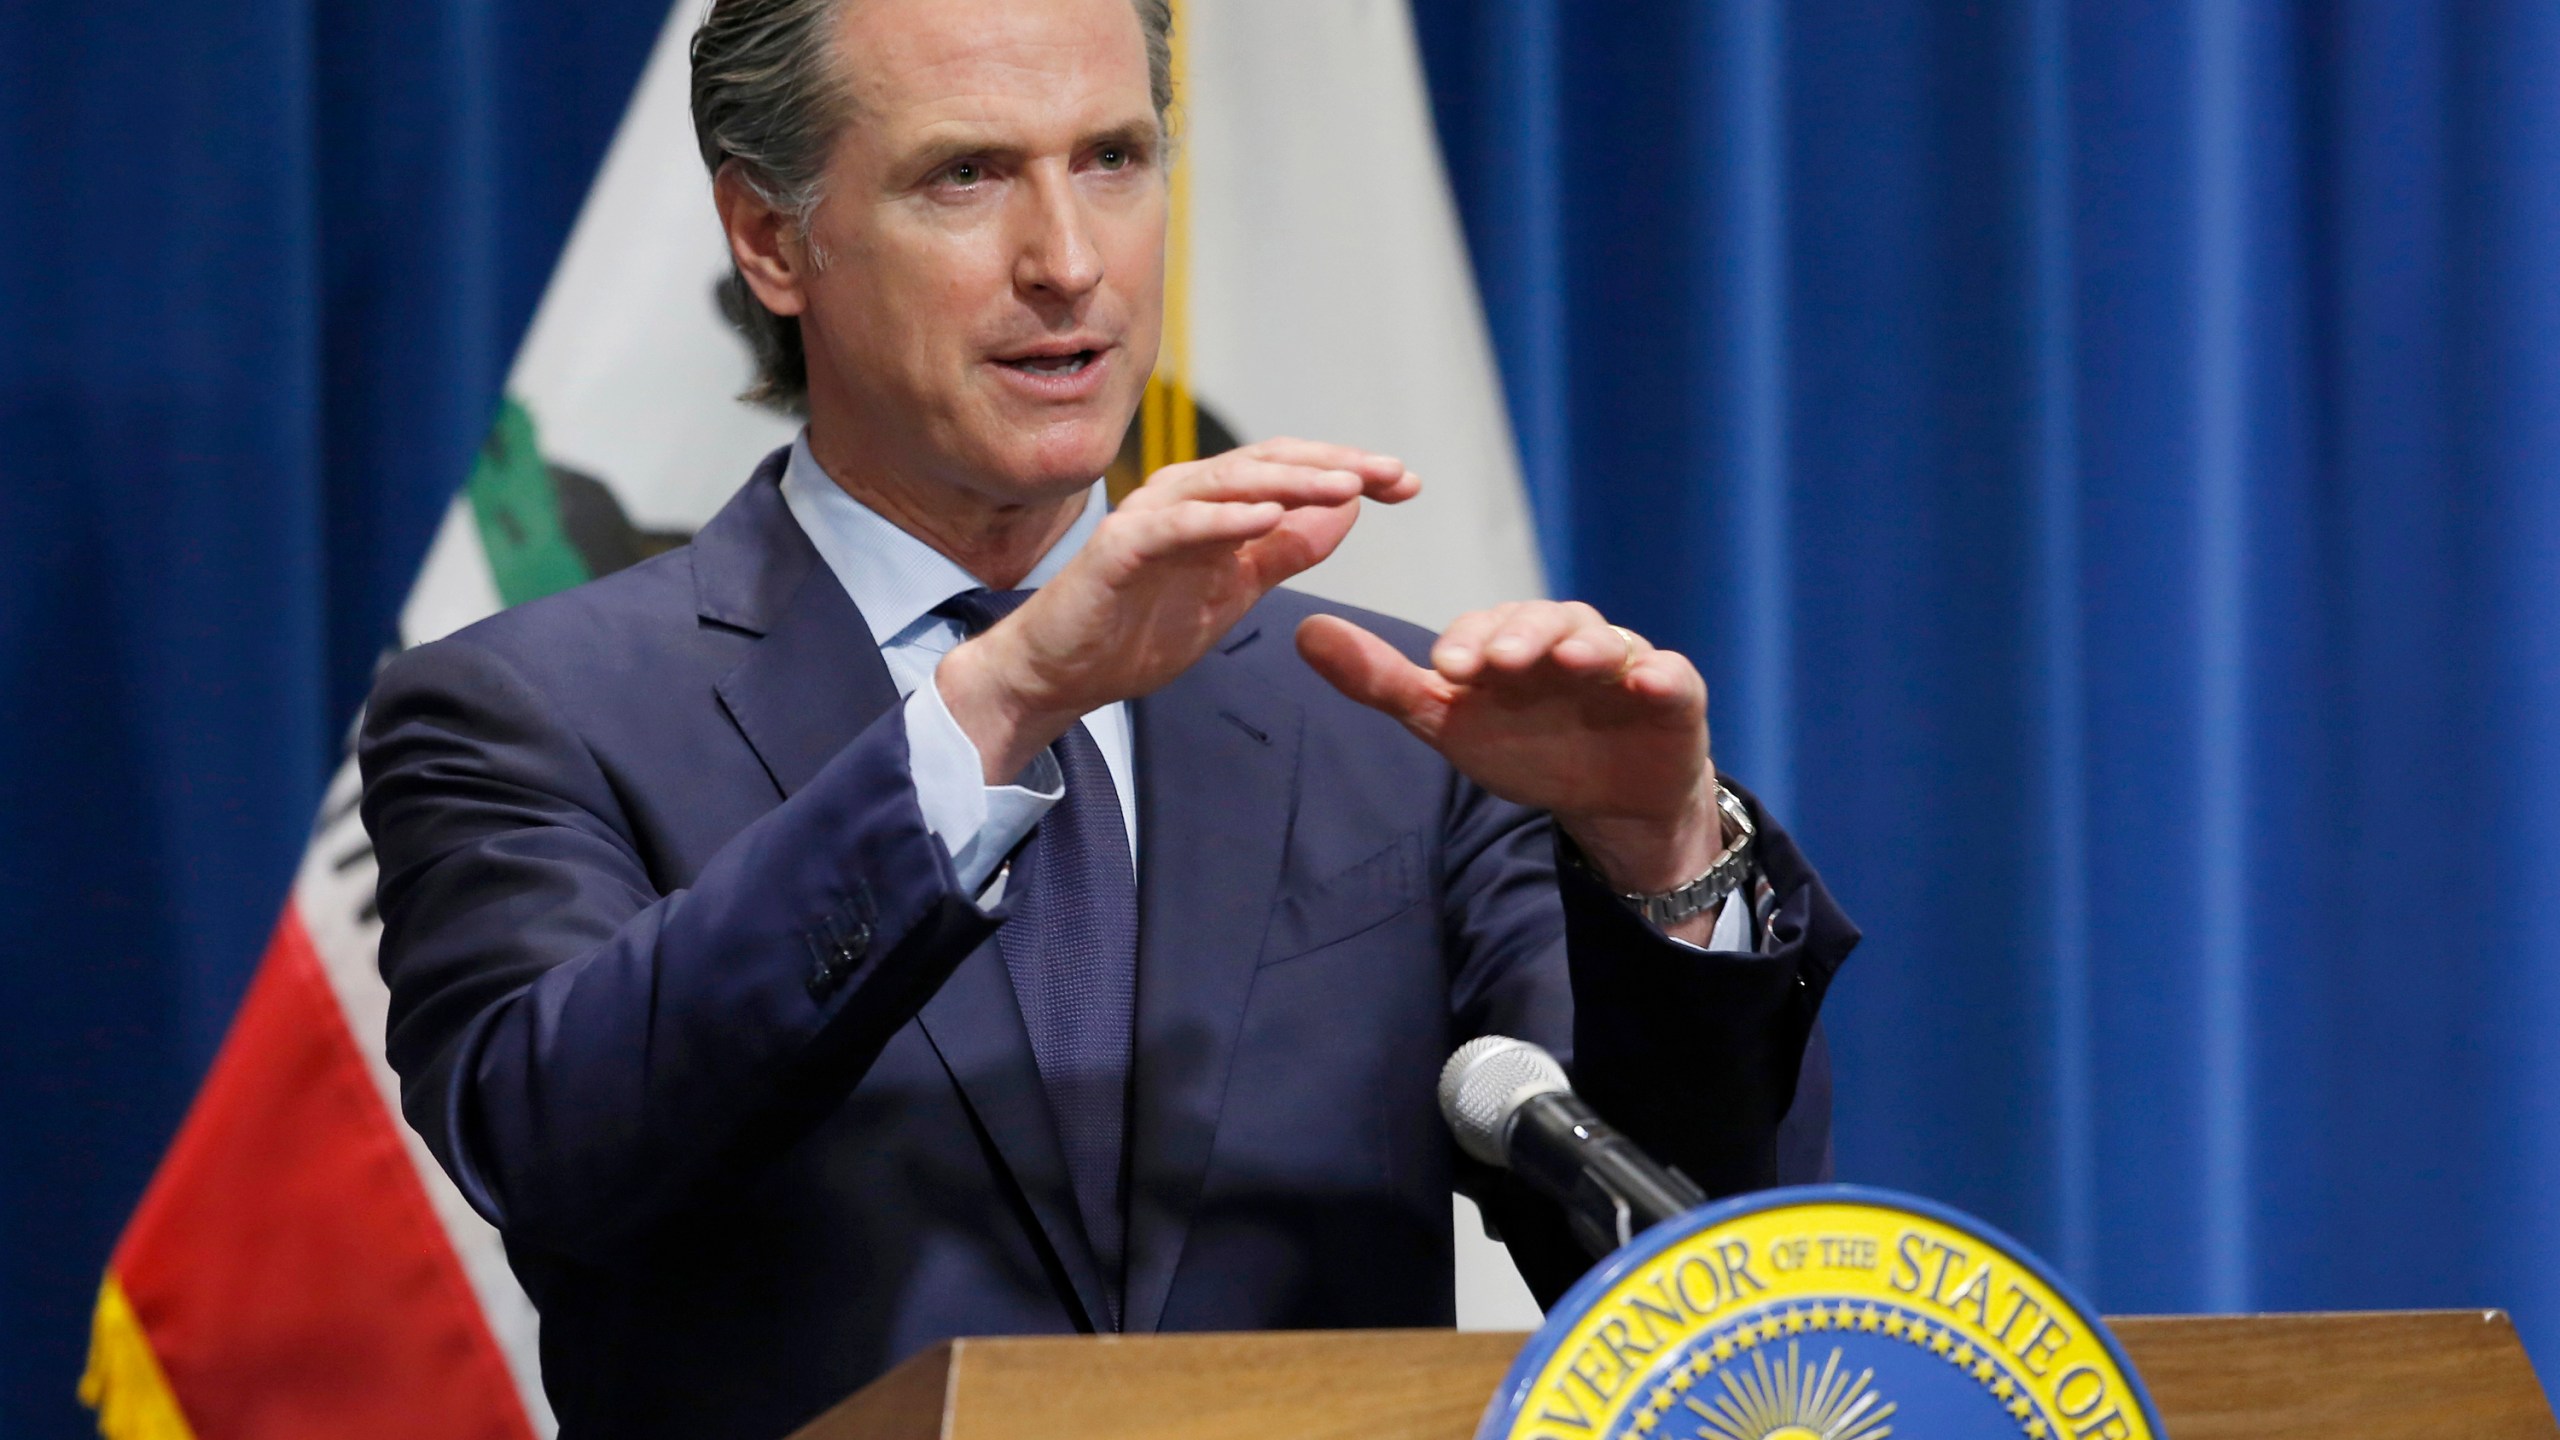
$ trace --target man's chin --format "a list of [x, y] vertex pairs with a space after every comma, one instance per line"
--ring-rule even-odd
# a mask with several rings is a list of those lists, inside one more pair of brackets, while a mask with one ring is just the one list
[[1017, 433], [1009, 442], [994, 447], [987, 469], [1008, 490], [1027, 498], [1053, 498], [1076, 493], [1104, 475], [1119, 449], [1120, 431], [1112, 430], [1106, 439], [1100, 425], [1048, 426], [1030, 433]]

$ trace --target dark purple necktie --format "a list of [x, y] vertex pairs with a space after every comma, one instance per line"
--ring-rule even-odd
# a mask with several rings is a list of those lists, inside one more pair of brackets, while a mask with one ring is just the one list
[[[1049, 747], [1063, 774], [1064, 797], [1043, 816], [1013, 861], [1004, 890], [1012, 912], [997, 938], [1024, 1017], [1041, 1081], [1060, 1136], [1072, 1187], [1109, 1296], [1111, 1329], [1118, 1329], [1124, 1246], [1123, 1162], [1136, 976], [1137, 898], [1131, 852], [1120, 799], [1101, 751], [1081, 721]], [[1033, 592], [978, 590], [958, 594], [935, 609], [974, 636], [1005, 617]]]

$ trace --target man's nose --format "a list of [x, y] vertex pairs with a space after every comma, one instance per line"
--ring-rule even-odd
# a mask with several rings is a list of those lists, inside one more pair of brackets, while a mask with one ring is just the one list
[[1090, 219], [1071, 179], [1063, 175], [1039, 175], [1028, 188], [1030, 212], [1025, 218], [1026, 230], [1017, 254], [1016, 285], [1025, 292], [1040, 293], [1075, 301], [1090, 293], [1103, 278], [1103, 260], [1091, 230]]

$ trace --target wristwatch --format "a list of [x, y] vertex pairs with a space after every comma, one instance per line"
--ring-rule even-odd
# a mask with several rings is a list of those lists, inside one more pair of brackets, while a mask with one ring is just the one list
[[1735, 836], [1704, 874], [1671, 890], [1649, 894], [1620, 893], [1620, 898], [1647, 920], [1662, 928], [1678, 924], [1717, 907], [1742, 884], [1749, 873], [1755, 828], [1741, 801], [1720, 783], [1717, 787], [1717, 807]]

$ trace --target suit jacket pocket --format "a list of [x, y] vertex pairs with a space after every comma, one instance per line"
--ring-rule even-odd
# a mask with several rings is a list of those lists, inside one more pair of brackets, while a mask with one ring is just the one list
[[1426, 866], [1421, 835], [1409, 833], [1371, 856], [1318, 883], [1284, 893], [1276, 910], [1260, 964], [1267, 966], [1300, 956], [1358, 935], [1410, 909], [1426, 897]]

